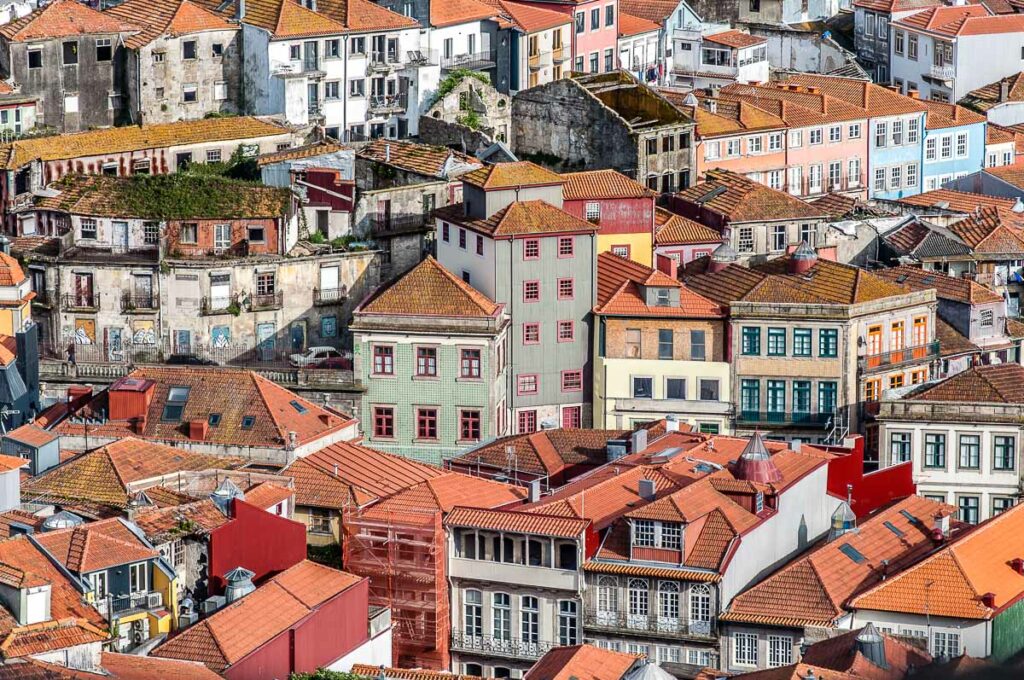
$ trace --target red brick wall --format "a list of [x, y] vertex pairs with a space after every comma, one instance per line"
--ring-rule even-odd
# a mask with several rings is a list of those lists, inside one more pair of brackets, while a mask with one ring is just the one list
[[[234, 255], [257, 254], [280, 254], [279, 234], [280, 230], [280, 220], [272, 218], [266, 219], [222, 220], [188, 220], [168, 222], [166, 231], [167, 243], [167, 252], [172, 256], [195, 256], [213, 254], [215, 225], [229, 223], [231, 227], [231, 233], [229, 253]], [[197, 244], [181, 243], [182, 225], [188, 223], [197, 223]], [[253, 242], [246, 244], [248, 237], [248, 229], [250, 227], [262, 226], [264, 230], [264, 240], [260, 243]]]

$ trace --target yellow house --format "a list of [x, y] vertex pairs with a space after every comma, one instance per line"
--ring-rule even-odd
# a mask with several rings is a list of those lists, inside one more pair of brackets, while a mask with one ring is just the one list
[[566, 182], [563, 189], [563, 211], [598, 225], [597, 242], [598, 252], [609, 252], [632, 260], [648, 267], [653, 265], [653, 256], [655, 220], [655, 201], [657, 194], [638, 182], [614, 170], [607, 169], [562, 174]]
[[597, 327], [594, 352], [593, 401], [595, 428], [612, 429], [630, 428], [638, 423], [671, 416], [699, 431], [727, 434], [731, 426], [730, 366], [725, 360], [725, 314], [720, 305], [686, 288], [683, 284], [661, 272], [606, 252], [598, 255], [598, 303], [594, 311]]
[[0, 334], [12, 336], [24, 326], [25, 322], [31, 318], [31, 300], [35, 297], [30, 279], [24, 272], [18, 261], [9, 254], [9, 240], [4, 236], [0, 236]]

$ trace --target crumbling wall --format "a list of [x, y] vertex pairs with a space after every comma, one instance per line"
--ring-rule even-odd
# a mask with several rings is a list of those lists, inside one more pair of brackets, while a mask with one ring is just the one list
[[448, 147], [469, 155], [473, 155], [490, 147], [494, 143], [494, 138], [482, 130], [474, 130], [464, 125], [426, 116], [422, 116], [419, 123], [419, 141], [426, 144]]

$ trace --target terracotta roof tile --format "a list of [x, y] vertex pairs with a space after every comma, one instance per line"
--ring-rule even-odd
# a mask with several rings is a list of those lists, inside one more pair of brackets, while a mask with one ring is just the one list
[[948, 229], [978, 254], [995, 254], [1024, 253], [1024, 233], [1020, 216], [1013, 212], [996, 207], [981, 207], [964, 219], [949, 226]]
[[630, 37], [660, 30], [660, 24], [645, 18], [626, 13], [620, 9], [618, 17], [618, 35], [620, 38], [625, 37]]
[[449, 179], [449, 167], [453, 161], [463, 166], [467, 165], [479, 168], [483, 166], [477, 159], [454, 151], [446, 147], [429, 145], [399, 140], [377, 139], [359, 149], [356, 154], [358, 158], [388, 165], [426, 176], [441, 179]]
[[713, 169], [706, 172], [705, 180], [676, 194], [677, 199], [691, 203], [723, 216], [731, 223], [792, 219], [824, 218], [824, 213], [821, 209], [787, 193], [773, 189], [732, 171]]
[[[598, 255], [598, 303], [594, 310], [596, 314], [609, 315], [674, 317], [687, 318], [721, 318], [725, 314], [719, 305], [658, 271], [607, 252]], [[679, 306], [666, 306], [648, 305], [642, 293], [642, 286], [653, 286], [679, 289]]]
[[430, 26], [437, 28], [487, 19], [495, 15], [494, 8], [477, 0], [430, 0]]
[[969, 125], [980, 125], [986, 122], [985, 116], [962, 106], [929, 100], [922, 100], [929, 111], [926, 122], [926, 129], [941, 129]]
[[[963, 103], [977, 110], [986, 111], [995, 106], [1004, 102], [1015, 102], [1024, 101], [1024, 72], [1019, 72], [985, 85], [970, 92], [965, 96]], [[1002, 94], [1002, 86], [1005, 82], [1007, 92], [1004, 100]], [[994, 126], [990, 124], [988, 129], [992, 130]]]
[[914, 290], [935, 289], [937, 298], [973, 305], [1000, 302], [1004, 299], [992, 290], [972, 280], [952, 277], [944, 274], [906, 266], [895, 267], [872, 270], [877, 276]]
[[268, 510], [274, 507], [280, 503], [294, 497], [295, 493], [294, 489], [272, 482], [262, 482], [244, 491], [244, 501], [252, 505], [261, 509]]
[[388, 680], [472, 680], [476, 676], [458, 675], [445, 670], [410, 669], [390, 667], [385, 667], [367, 664], [357, 663], [352, 666], [350, 672], [355, 675], [366, 678], [377, 678], [382, 672]]
[[959, 356], [965, 354], [981, 353], [982, 349], [973, 343], [955, 328], [940, 318], [936, 319], [936, 338], [939, 342], [940, 352], [940, 356], [944, 357]]
[[1011, 164], [1002, 166], [985, 168], [984, 172], [994, 176], [1018, 188], [1024, 188], [1024, 165]]
[[495, 4], [501, 9], [503, 15], [507, 16], [511, 24], [528, 34], [546, 30], [571, 23], [572, 19], [569, 14], [555, 11], [527, 2], [516, 2], [508, 0], [495, 0]]
[[630, 436], [631, 430], [563, 429], [550, 429], [528, 434], [511, 435], [480, 446], [453, 459], [453, 463], [466, 467], [482, 466], [495, 470], [502, 470], [507, 467], [507, 449], [512, 448], [516, 456], [517, 468], [527, 474], [554, 476], [571, 467], [582, 466], [594, 468], [607, 462], [607, 441]]
[[935, 6], [942, 4], [942, 0], [854, 0], [853, 5], [859, 7], [885, 13], [903, 12], [914, 9], [918, 9]]
[[388, 517], [395, 513], [447, 513], [457, 506], [476, 508], [496, 508], [519, 502], [526, 498], [527, 492], [523, 488], [487, 479], [451, 472], [424, 481], [389, 497], [372, 506], [364, 513], [365, 517]]
[[104, 651], [101, 657], [100, 666], [115, 680], [151, 680], [156, 677], [165, 680], [216, 680], [220, 677], [206, 667], [198, 663], [131, 654], [121, 654]]
[[35, 447], [40, 447], [60, 438], [59, 436], [51, 431], [45, 430], [31, 423], [27, 423], [6, 434], [5, 436], [15, 441]]
[[368, 0], [322, 0], [317, 4], [318, 12], [327, 16], [343, 24], [349, 32], [361, 32], [377, 30], [394, 30], [416, 28], [420, 26], [415, 19], [399, 14]]
[[545, 654], [524, 676], [524, 680], [620, 680], [626, 673], [641, 657], [602, 649], [585, 644], [573, 646], [555, 648]]
[[457, 224], [471, 230], [494, 238], [498, 238], [532, 234], [550, 234], [570, 232], [596, 232], [599, 227], [541, 200], [515, 202], [496, 212], [487, 219], [479, 219], [466, 216], [463, 204], [456, 204], [438, 209], [434, 214], [439, 219]]
[[463, 176], [462, 180], [469, 184], [486, 190], [511, 188], [527, 186], [561, 185], [566, 181], [562, 176], [528, 161], [520, 161], [486, 166]]
[[790, 74], [784, 82], [817, 87], [822, 93], [848, 102], [862, 109], [872, 116], [882, 116], [906, 114], [927, 111], [924, 102], [899, 94], [879, 85], [859, 79], [801, 73]]
[[55, 559], [76, 575], [160, 556], [156, 550], [148, 546], [119, 518], [115, 517], [70, 528], [46, 532], [37, 536], [36, 540]]
[[751, 105], [769, 112], [791, 126], [798, 127], [866, 119], [867, 115], [864, 110], [842, 99], [826, 94], [811, 87], [789, 82], [780, 82], [773, 85], [758, 85], [730, 84], [718, 91], [721, 98], [739, 99]]
[[[583, 567], [585, 572], [632, 576], [643, 576], [668, 579], [684, 579], [690, 581], [711, 583], [721, 581], [721, 574], [709, 571], [694, 571], [683, 569], [658, 567], [640, 564], [630, 564], [595, 561], [591, 560], [585, 563]], [[627, 528], [627, 542], [628, 540], [628, 526]], [[628, 558], [628, 554], [624, 557]]]
[[975, 211], [980, 207], [997, 207], [1005, 209], [1011, 209], [1015, 203], [1013, 199], [948, 189], [938, 189], [899, 199], [900, 204], [925, 207], [937, 207], [943, 204], [948, 204], [948, 210], [967, 213]]
[[[920, 648], [886, 633], [876, 632], [882, 636], [886, 668], [880, 668], [861, 653], [857, 640], [863, 629], [858, 629], [819, 641], [809, 646], [802, 656], [802, 663], [839, 673], [852, 679], [877, 680], [891, 680], [912, 675], [921, 668], [929, 665], [932, 660], [932, 656]], [[818, 677], [822, 680], [831, 680], [833, 674], [827, 671]]]
[[8, 632], [0, 644], [0, 653], [7, 659], [46, 653], [78, 646], [105, 642], [109, 636], [105, 629], [81, 619], [70, 618], [61, 620], [54, 619], [30, 625], [16, 627]]
[[658, 24], [664, 24], [675, 12], [679, 4], [673, 0], [620, 0], [619, 4], [620, 12], [647, 19]]
[[[141, 508], [133, 516], [133, 523], [137, 525], [154, 545], [158, 545], [183, 535], [205, 536], [215, 529], [229, 522], [230, 518], [225, 515], [211, 499], [203, 499], [180, 505], [162, 508]], [[147, 494], [153, 491], [147, 489]]]
[[894, 25], [948, 37], [978, 35], [990, 35], [1024, 31], [1024, 17], [1017, 15], [990, 15], [988, 9], [982, 5], [967, 5], [965, 6], [935, 7], [927, 9], [894, 22]]
[[567, 173], [563, 173], [562, 178], [566, 181], [563, 190], [563, 200], [605, 199], [616, 198], [638, 198], [653, 197], [657, 194], [643, 185], [617, 171], [609, 169]]
[[581, 537], [589, 524], [588, 520], [553, 516], [548, 516], [538, 513], [456, 507], [448, 514], [444, 522], [445, 526], [453, 527], [476, 528], [571, 539]]
[[754, 36], [738, 30], [734, 29], [719, 33], [703, 36], [703, 40], [738, 49], [766, 43], [767, 39], [762, 37]]
[[425, 260], [394, 282], [380, 290], [357, 310], [357, 320], [363, 314], [385, 314], [416, 315], [461, 318], [492, 318], [503, 308], [440, 265], [431, 255]]
[[913, 393], [904, 398], [913, 400], [970, 403], [991, 403], [1024, 404], [1024, 367], [1015, 363], [1000, 364], [972, 367], [966, 371], [954, 375], [934, 385]]
[[224, 18], [188, 0], [126, 0], [125, 2], [105, 10], [105, 14], [142, 26], [142, 30], [126, 40], [126, 45], [131, 48], [139, 48], [164, 35], [174, 36], [211, 31], [238, 31], [238, 24], [231, 24]]
[[91, 34], [107, 34], [128, 33], [140, 30], [139, 26], [132, 23], [127, 23], [74, 0], [59, 0], [14, 20], [0, 27], [0, 34], [12, 42], [23, 42]]
[[678, 92], [662, 90], [661, 94], [676, 106], [688, 111], [692, 111], [695, 120], [697, 137], [703, 139], [730, 136], [756, 131], [786, 130], [789, 126], [780, 117], [740, 99], [698, 97], [698, 104], [695, 108], [686, 106], [686, 96]]
[[721, 233], [694, 220], [673, 213], [657, 206], [655, 212], [655, 246], [672, 245], [703, 244], [716, 244], [721, 242], [722, 238]]
[[293, 160], [300, 160], [334, 153], [351, 149], [345, 145], [337, 142], [319, 141], [313, 143], [264, 154], [258, 157], [257, 162], [260, 167], [271, 164]]

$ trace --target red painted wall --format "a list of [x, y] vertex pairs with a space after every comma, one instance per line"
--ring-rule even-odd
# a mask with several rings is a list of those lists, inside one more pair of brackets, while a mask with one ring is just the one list
[[563, 210], [581, 219], [585, 219], [585, 205], [590, 202], [596, 202], [600, 204], [600, 234], [630, 233], [652, 233], [654, 216], [654, 197], [648, 198], [620, 199], [600, 199], [563, 201]]
[[211, 534], [209, 544], [209, 576], [211, 593], [222, 593], [225, 584], [222, 576], [236, 567], [242, 566], [256, 573], [254, 581], [258, 582], [298, 563], [306, 558], [306, 531], [303, 524], [275, 515], [235, 498], [232, 507], [233, 520], [214, 530]]
[[[278, 254], [280, 249], [279, 232], [281, 221], [278, 217], [262, 219], [228, 220], [192, 220], [167, 222], [167, 251], [173, 255], [177, 253], [185, 256], [213, 254], [214, 245], [215, 225], [230, 223], [230, 252], [237, 255], [256, 254]], [[181, 243], [180, 238], [182, 225], [187, 222], [197, 224], [197, 243], [191, 244]], [[264, 228], [264, 238], [262, 242], [248, 242], [248, 226]]]
[[284, 680], [290, 677], [291, 667], [291, 642], [290, 637], [291, 631], [287, 630], [226, 670], [223, 674], [228, 680]]
[[864, 437], [855, 434], [853, 448], [818, 446], [833, 453], [846, 454], [828, 461], [827, 491], [833, 495], [845, 499], [847, 495], [847, 484], [852, 485], [852, 509], [859, 519], [894, 501], [916, 493], [916, 488], [912, 476], [912, 463], [908, 462], [865, 474], [864, 469]]
[[[339, 179], [339, 171], [319, 168], [310, 168], [305, 171], [305, 182], [330, 190], [332, 194], [320, 191], [312, 187], [306, 187], [309, 205], [316, 206], [329, 207], [334, 211], [353, 212], [355, 186], [353, 181]], [[340, 198], [333, 194], [342, 194], [347, 198]]]

